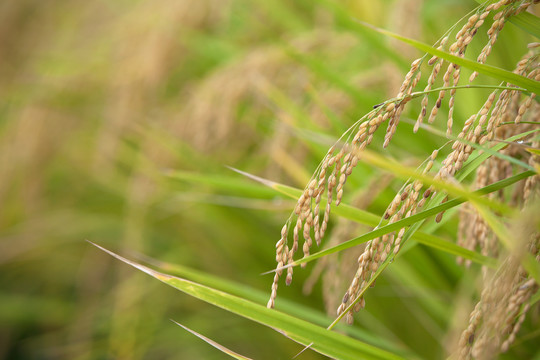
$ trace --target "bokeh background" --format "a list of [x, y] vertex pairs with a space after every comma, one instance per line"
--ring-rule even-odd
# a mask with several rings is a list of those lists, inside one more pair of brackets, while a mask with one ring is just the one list
[[[416, 50], [360, 28], [357, 19], [433, 44], [446, 30], [477, 5], [473, 0], [318, 1], [252, 0], [57, 1], [4, 0], [0, 6], [0, 359], [222, 359], [226, 356], [172, 323], [169, 318], [180, 322], [238, 352], [257, 359], [289, 359], [302, 348], [276, 332], [192, 299], [117, 261], [84, 241], [90, 241], [135, 258], [140, 254], [203, 271], [270, 293], [271, 276], [259, 275], [274, 267], [274, 245], [294, 203], [229, 170], [226, 165], [302, 189], [328, 147], [352, 124], [375, 105], [395, 95], [411, 61], [420, 55]], [[380, 280], [355, 326], [422, 357], [440, 358], [445, 351], [452, 297], [465, 273], [450, 257], [418, 246]], [[380, 215], [402, 182], [366, 165], [349, 180], [350, 201]], [[405, 121], [386, 153], [414, 167], [446, 140], [426, 133], [413, 138], [411, 122]], [[316, 274], [306, 281], [314, 289], [307, 295], [302, 288], [313, 267], [296, 272], [293, 287], [280, 289], [279, 297], [291, 299], [322, 313], [325, 309], [324, 290]], [[530, 38], [510, 25], [503, 32], [490, 63], [512, 69]], [[483, 102], [481, 92], [460, 99], [456, 118]], [[347, 257], [352, 264], [331, 275], [348, 282], [355, 255]], [[451, 220], [440, 232], [451, 240], [457, 222]], [[422, 269], [438, 263], [439, 270], [426, 276]], [[319, 360], [320, 356], [308, 351], [299, 358]], [[358, 227], [333, 226], [354, 235]], [[373, 146], [380, 149], [380, 137]]]

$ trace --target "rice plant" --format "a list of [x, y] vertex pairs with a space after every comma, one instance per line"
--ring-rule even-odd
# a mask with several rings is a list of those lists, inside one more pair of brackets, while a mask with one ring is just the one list
[[[73, 2], [45, 7], [34, 0], [3, 4], [4, 32], [0, 46], [8, 56], [0, 60], [5, 104], [0, 115], [1, 176], [0, 255], [3, 310], [0, 355], [9, 358], [256, 358], [417, 359], [421, 358], [508, 359], [537, 357], [540, 242], [538, 93], [540, 89], [538, 4], [530, 0], [436, 2], [415, 0], [380, 2], [306, 1], [170, 1], [83, 5]], [[121, 261], [155, 278], [147, 280]], [[155, 279], [187, 294], [178, 294]]]

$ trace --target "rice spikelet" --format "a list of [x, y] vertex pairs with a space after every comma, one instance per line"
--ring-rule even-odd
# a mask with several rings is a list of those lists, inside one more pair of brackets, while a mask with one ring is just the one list
[[[294, 256], [302, 243], [303, 256], [308, 256], [314, 239], [319, 246], [328, 228], [332, 207], [342, 203], [347, 180], [360, 160], [366, 147], [371, 144], [374, 134], [384, 122], [388, 122], [384, 139], [383, 148], [387, 147], [395, 134], [402, 112], [411, 99], [421, 75], [421, 66], [427, 56], [413, 61], [396, 97], [379, 105], [353, 125], [329, 150], [298, 201], [295, 210], [283, 228], [276, 252], [277, 266], [268, 307], [273, 307], [277, 294], [278, 281], [284, 266], [287, 266], [286, 285], [292, 282]], [[452, 150], [442, 162], [434, 177], [438, 180], [454, 181], [454, 175], [459, 172], [475, 148], [471, 144], [484, 144], [495, 139], [509, 116], [514, 120], [535, 111], [536, 103], [531, 100], [519, 101], [520, 91], [508, 89], [500, 90], [496, 89], [488, 96], [483, 106], [466, 120], [452, 145]], [[385, 261], [398, 253], [406, 236], [406, 227], [369, 241], [357, 261], [357, 270], [337, 310], [338, 315], [344, 315], [350, 324], [353, 320], [353, 313], [366, 306], [363, 294], [369, 284], [374, 285], [373, 275]], [[449, 51], [458, 56], [464, 56], [467, 47], [490, 13], [494, 13], [498, 22], [491, 32], [490, 47], [494, 44], [498, 33], [508, 18], [525, 9], [531, 3], [504, 0], [481, 8], [467, 22], [456, 35], [456, 41], [450, 45]], [[414, 180], [403, 186], [389, 205], [383, 217], [391, 224], [414, 214], [438, 193], [431, 185], [426, 190], [422, 181]], [[475, 227], [461, 227], [460, 241], [466, 242], [470, 234], [478, 234], [479, 241], [462, 245], [473, 248], [482, 243], [483, 254], [495, 256], [498, 252], [496, 241], [488, 240], [489, 232], [479, 220]], [[454, 64], [449, 64], [443, 76], [444, 87], [450, 87], [450, 108], [446, 134], [451, 135], [453, 124], [452, 118], [456, 89], [460, 76], [460, 67]], [[479, 178], [486, 183], [507, 177], [510, 170], [497, 160], [492, 160], [479, 170], [483, 174]], [[537, 79], [537, 57], [532, 50], [518, 65], [516, 71], [532, 78]], [[430, 92], [445, 61], [433, 56], [426, 63], [433, 67], [425, 90]], [[434, 121], [447, 91], [442, 89], [428, 119], [429, 124]], [[421, 110], [413, 131], [418, 130], [427, 112], [428, 98], [423, 96]], [[423, 173], [430, 173], [437, 159], [438, 150], [434, 150], [423, 166]], [[448, 40], [446, 35], [439, 43], [439, 48], [444, 48]], [[287, 246], [288, 235], [292, 231], [292, 247]], [[515, 104], [519, 104], [514, 115], [509, 115]], [[442, 221], [442, 213], [435, 218], [437, 222]], [[515, 128], [514, 131], [520, 131], [524, 128]], [[447, 195], [442, 202], [449, 200]]]

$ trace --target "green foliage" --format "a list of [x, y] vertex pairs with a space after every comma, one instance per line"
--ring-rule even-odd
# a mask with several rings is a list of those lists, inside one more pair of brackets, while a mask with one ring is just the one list
[[[470, 56], [460, 58], [428, 46], [477, 6], [473, 1], [387, 1], [181, 0], [98, 2], [20, 0], [0, 4], [1, 33], [0, 180], [0, 357], [12, 359], [220, 359], [224, 357], [264, 359], [291, 358], [300, 352], [299, 359], [348, 358], [442, 358], [451, 354], [457, 315], [470, 311], [482, 291], [474, 282], [482, 273], [481, 265], [498, 269], [499, 259], [456, 244], [459, 205], [472, 203], [508, 249], [513, 249], [513, 226], [521, 220], [510, 200], [524, 180], [538, 175], [538, 165], [526, 161], [539, 150], [526, 142], [518, 156], [505, 154], [504, 149], [525, 139], [538, 141], [538, 127], [500, 142], [479, 145], [451, 183], [417, 171], [435, 148], [445, 157], [455, 136], [446, 137], [442, 121], [422, 126], [417, 134], [412, 131], [424, 94], [433, 103], [444, 84], [437, 82], [430, 91], [414, 91], [390, 146], [383, 150], [384, 129], [375, 133], [370, 149], [347, 181], [343, 202], [332, 210], [327, 238], [311, 255], [294, 260], [295, 276], [291, 287], [280, 286], [275, 310], [266, 308], [275, 264], [275, 242], [304, 188], [332, 144], [346, 142], [351, 131], [379, 104], [398, 104], [406, 97], [395, 97], [417, 49], [457, 62], [468, 76], [474, 69], [481, 74], [478, 82], [447, 87], [457, 89], [454, 114], [455, 127], [460, 128], [470, 114], [478, 112], [490, 91], [520, 88], [526, 93], [538, 93], [539, 83], [511, 72], [531, 41], [537, 41], [539, 19], [530, 12], [518, 15], [504, 28], [485, 66], [474, 61], [485, 43], [492, 17], [469, 47]], [[324, 307], [329, 295], [342, 300], [344, 288], [328, 289], [328, 262], [343, 265], [336, 279], [347, 283], [355, 273], [358, 245], [398, 229], [407, 226], [403, 249], [376, 271], [377, 286], [363, 291], [367, 304], [350, 327]], [[391, 224], [384, 217], [386, 208], [406, 181], [418, 179], [451, 196], [446, 203], [441, 192], [416, 214]], [[501, 359], [538, 357], [536, 323], [527, 317], [513, 347]], [[473, 189], [475, 171], [490, 158], [512, 163], [513, 173], [498, 182]], [[523, 258], [521, 264], [536, 280], [540, 275], [533, 255]], [[338, 244], [329, 241], [348, 225], [353, 227], [351, 235]], [[118, 259], [173, 287], [145, 278]], [[469, 269], [455, 264], [457, 255], [474, 263]], [[102, 245], [114, 259], [83, 240]], [[432, 220], [441, 211], [446, 211], [441, 223]], [[527, 303], [534, 307], [540, 298], [537, 294]], [[442, 119], [449, 114], [445, 104], [440, 109]], [[502, 194], [503, 202], [487, 195]], [[417, 89], [426, 86], [425, 73]]]

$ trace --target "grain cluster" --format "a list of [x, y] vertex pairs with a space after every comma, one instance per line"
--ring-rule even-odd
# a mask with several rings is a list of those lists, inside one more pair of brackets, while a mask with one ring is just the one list
[[[427, 116], [429, 125], [435, 121], [448, 92], [448, 114], [445, 131], [452, 149], [447, 156], [439, 159], [439, 149], [434, 149], [420, 171], [437, 181], [456, 182], [455, 177], [476, 148], [489, 145], [537, 127], [539, 105], [534, 100], [535, 94], [525, 94], [512, 84], [502, 83], [487, 96], [483, 105], [464, 121], [457, 135], [453, 135], [454, 121], [454, 109], [462, 71], [460, 66], [435, 56], [430, 58], [426, 55], [413, 61], [395, 98], [378, 105], [349, 129], [335, 145], [330, 148], [297, 203], [294, 212], [281, 230], [281, 236], [276, 245], [276, 269], [268, 307], [274, 307], [280, 277], [285, 274], [287, 286], [292, 282], [296, 254], [301, 248], [304, 257], [309, 255], [314, 243], [319, 247], [328, 229], [332, 208], [343, 201], [346, 182], [353, 172], [379, 128], [385, 126], [383, 149], [389, 145], [395, 133], [404, 109], [413, 98], [421, 97], [420, 110], [414, 128], [415, 133], [421, 126]], [[458, 245], [494, 258], [501, 257], [500, 270], [494, 274], [484, 268], [485, 287], [480, 300], [471, 314], [469, 326], [463, 333], [460, 343], [460, 356], [464, 358], [471, 356], [482, 358], [483, 354], [493, 353], [489, 348], [496, 345], [498, 351], [505, 351], [513, 341], [528, 308], [526, 302], [539, 287], [520, 266], [520, 254], [510, 254], [501, 251], [497, 238], [481, 215], [468, 203], [461, 208]], [[357, 260], [357, 269], [337, 309], [337, 314], [352, 324], [353, 314], [365, 306], [364, 291], [375, 284], [375, 274], [382, 264], [393, 259], [408, 237], [408, 226], [368, 241]], [[477, 57], [477, 62], [483, 64], [489, 56], [501, 30], [509, 19], [527, 9], [534, 1], [503, 0], [479, 7], [456, 33], [454, 41], [450, 41], [450, 31], [435, 46], [459, 57], [464, 57], [468, 46], [490, 16], [493, 20], [487, 31], [488, 42]], [[448, 195], [418, 179], [413, 179], [404, 185], [388, 206], [381, 220], [391, 224], [415, 214], [436, 201], [448, 201]], [[530, 164], [538, 164], [538, 160], [522, 146], [511, 144], [499, 152], [504, 156], [490, 156], [477, 170], [475, 187], [480, 188], [511, 176], [514, 166], [503, 157], [525, 157]], [[530, 44], [528, 53], [517, 63], [514, 73], [540, 81], [538, 44]], [[513, 196], [513, 205], [523, 209], [538, 192], [538, 176], [530, 176]], [[527, 234], [526, 249], [538, 260], [538, 233]], [[431, 69], [423, 92], [413, 92], [421, 79], [421, 68]], [[430, 111], [428, 94], [437, 91], [437, 98]], [[504, 200], [501, 192], [489, 195], [493, 200]], [[497, 304], [500, 314], [491, 312], [492, 304]], [[479, 76], [475, 71], [468, 79], [471, 83]], [[471, 265], [469, 260], [457, 259], [460, 264]], [[439, 223], [444, 216], [441, 212], [435, 219]], [[442, 88], [434, 88], [437, 81], [442, 83]], [[493, 330], [499, 335], [493, 343]], [[524, 143], [531, 142], [530, 138], [523, 138]], [[539, 147], [537, 142], [530, 147]]]

